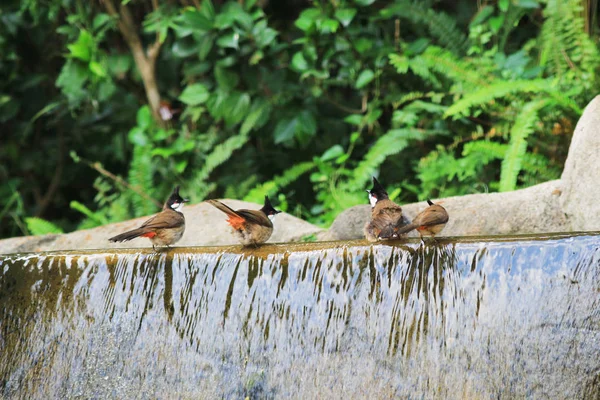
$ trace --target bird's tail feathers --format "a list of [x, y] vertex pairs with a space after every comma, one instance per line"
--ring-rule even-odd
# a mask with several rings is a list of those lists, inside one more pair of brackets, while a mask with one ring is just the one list
[[146, 228], [139, 228], [137, 229], [131, 230], [110, 238], [108, 240], [112, 242], [121, 242], [128, 241], [141, 236], [149, 232]]
[[206, 200], [206, 203], [207, 202], [226, 214], [230, 216], [233, 216], [240, 217], [240, 216], [237, 212], [226, 205], [216, 200]]
[[412, 224], [405, 225], [396, 229], [395, 232], [398, 235], [404, 234], [409, 232], [417, 228], [419, 225], [411, 223]]

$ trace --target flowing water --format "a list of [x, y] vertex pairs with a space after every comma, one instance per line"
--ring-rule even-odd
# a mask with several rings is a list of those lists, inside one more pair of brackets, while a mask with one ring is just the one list
[[0, 256], [0, 398], [158, 398], [162, 399], [363, 398], [499, 398], [600, 399], [600, 236], [592, 234], [513, 238], [475, 239], [467, 241], [441, 240], [437, 243], [398, 242], [390, 245], [368, 245], [364, 242], [330, 243], [307, 245], [272, 245], [246, 251], [236, 247], [177, 249], [155, 255], [149, 251], [77, 252]]

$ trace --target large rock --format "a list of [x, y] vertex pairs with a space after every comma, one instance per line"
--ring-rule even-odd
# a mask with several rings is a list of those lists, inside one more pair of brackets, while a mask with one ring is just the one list
[[[152, 246], [147, 238], [138, 238], [129, 242], [119, 243], [108, 243], [108, 238], [125, 231], [139, 227], [149, 216], [139, 218], [86, 230], [60, 235], [33, 236], [14, 238], [0, 241], [0, 254], [60, 250], [83, 249], [128, 248], [142, 247], [146, 248]], [[193, 246], [230, 245], [238, 243], [226, 221], [226, 215], [207, 203], [201, 203], [185, 207], [183, 211], [186, 218], [186, 230], [183, 237], [175, 246]], [[282, 242], [299, 241], [306, 236], [320, 233], [322, 229], [286, 213], [276, 215], [274, 222], [274, 233], [268, 242]], [[262, 206], [256, 204], [237, 200], [222, 200], [226, 204], [235, 209], [245, 208], [252, 209], [258, 209]]]
[[561, 205], [569, 220], [573, 231], [585, 231], [600, 230], [600, 106], [600, 96], [596, 96], [587, 106], [575, 129], [561, 179], [562, 183]]

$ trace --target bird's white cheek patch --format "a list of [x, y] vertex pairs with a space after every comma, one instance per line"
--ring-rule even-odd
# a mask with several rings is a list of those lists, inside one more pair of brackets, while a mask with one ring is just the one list
[[172, 209], [179, 212], [183, 209], [184, 203], [175, 203], [172, 205]]
[[272, 221], [274, 220], [275, 216], [275, 214], [270, 214], [272, 215], [268, 215], [268, 218]]
[[371, 194], [369, 194], [369, 201], [372, 207], [375, 207], [375, 205], [377, 202], [377, 198]]

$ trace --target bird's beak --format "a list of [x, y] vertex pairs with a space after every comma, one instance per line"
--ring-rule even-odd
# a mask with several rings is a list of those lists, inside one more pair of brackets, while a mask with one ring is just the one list
[[191, 200], [187, 199], [183, 199], [182, 202], [185, 203], [189, 202]]

